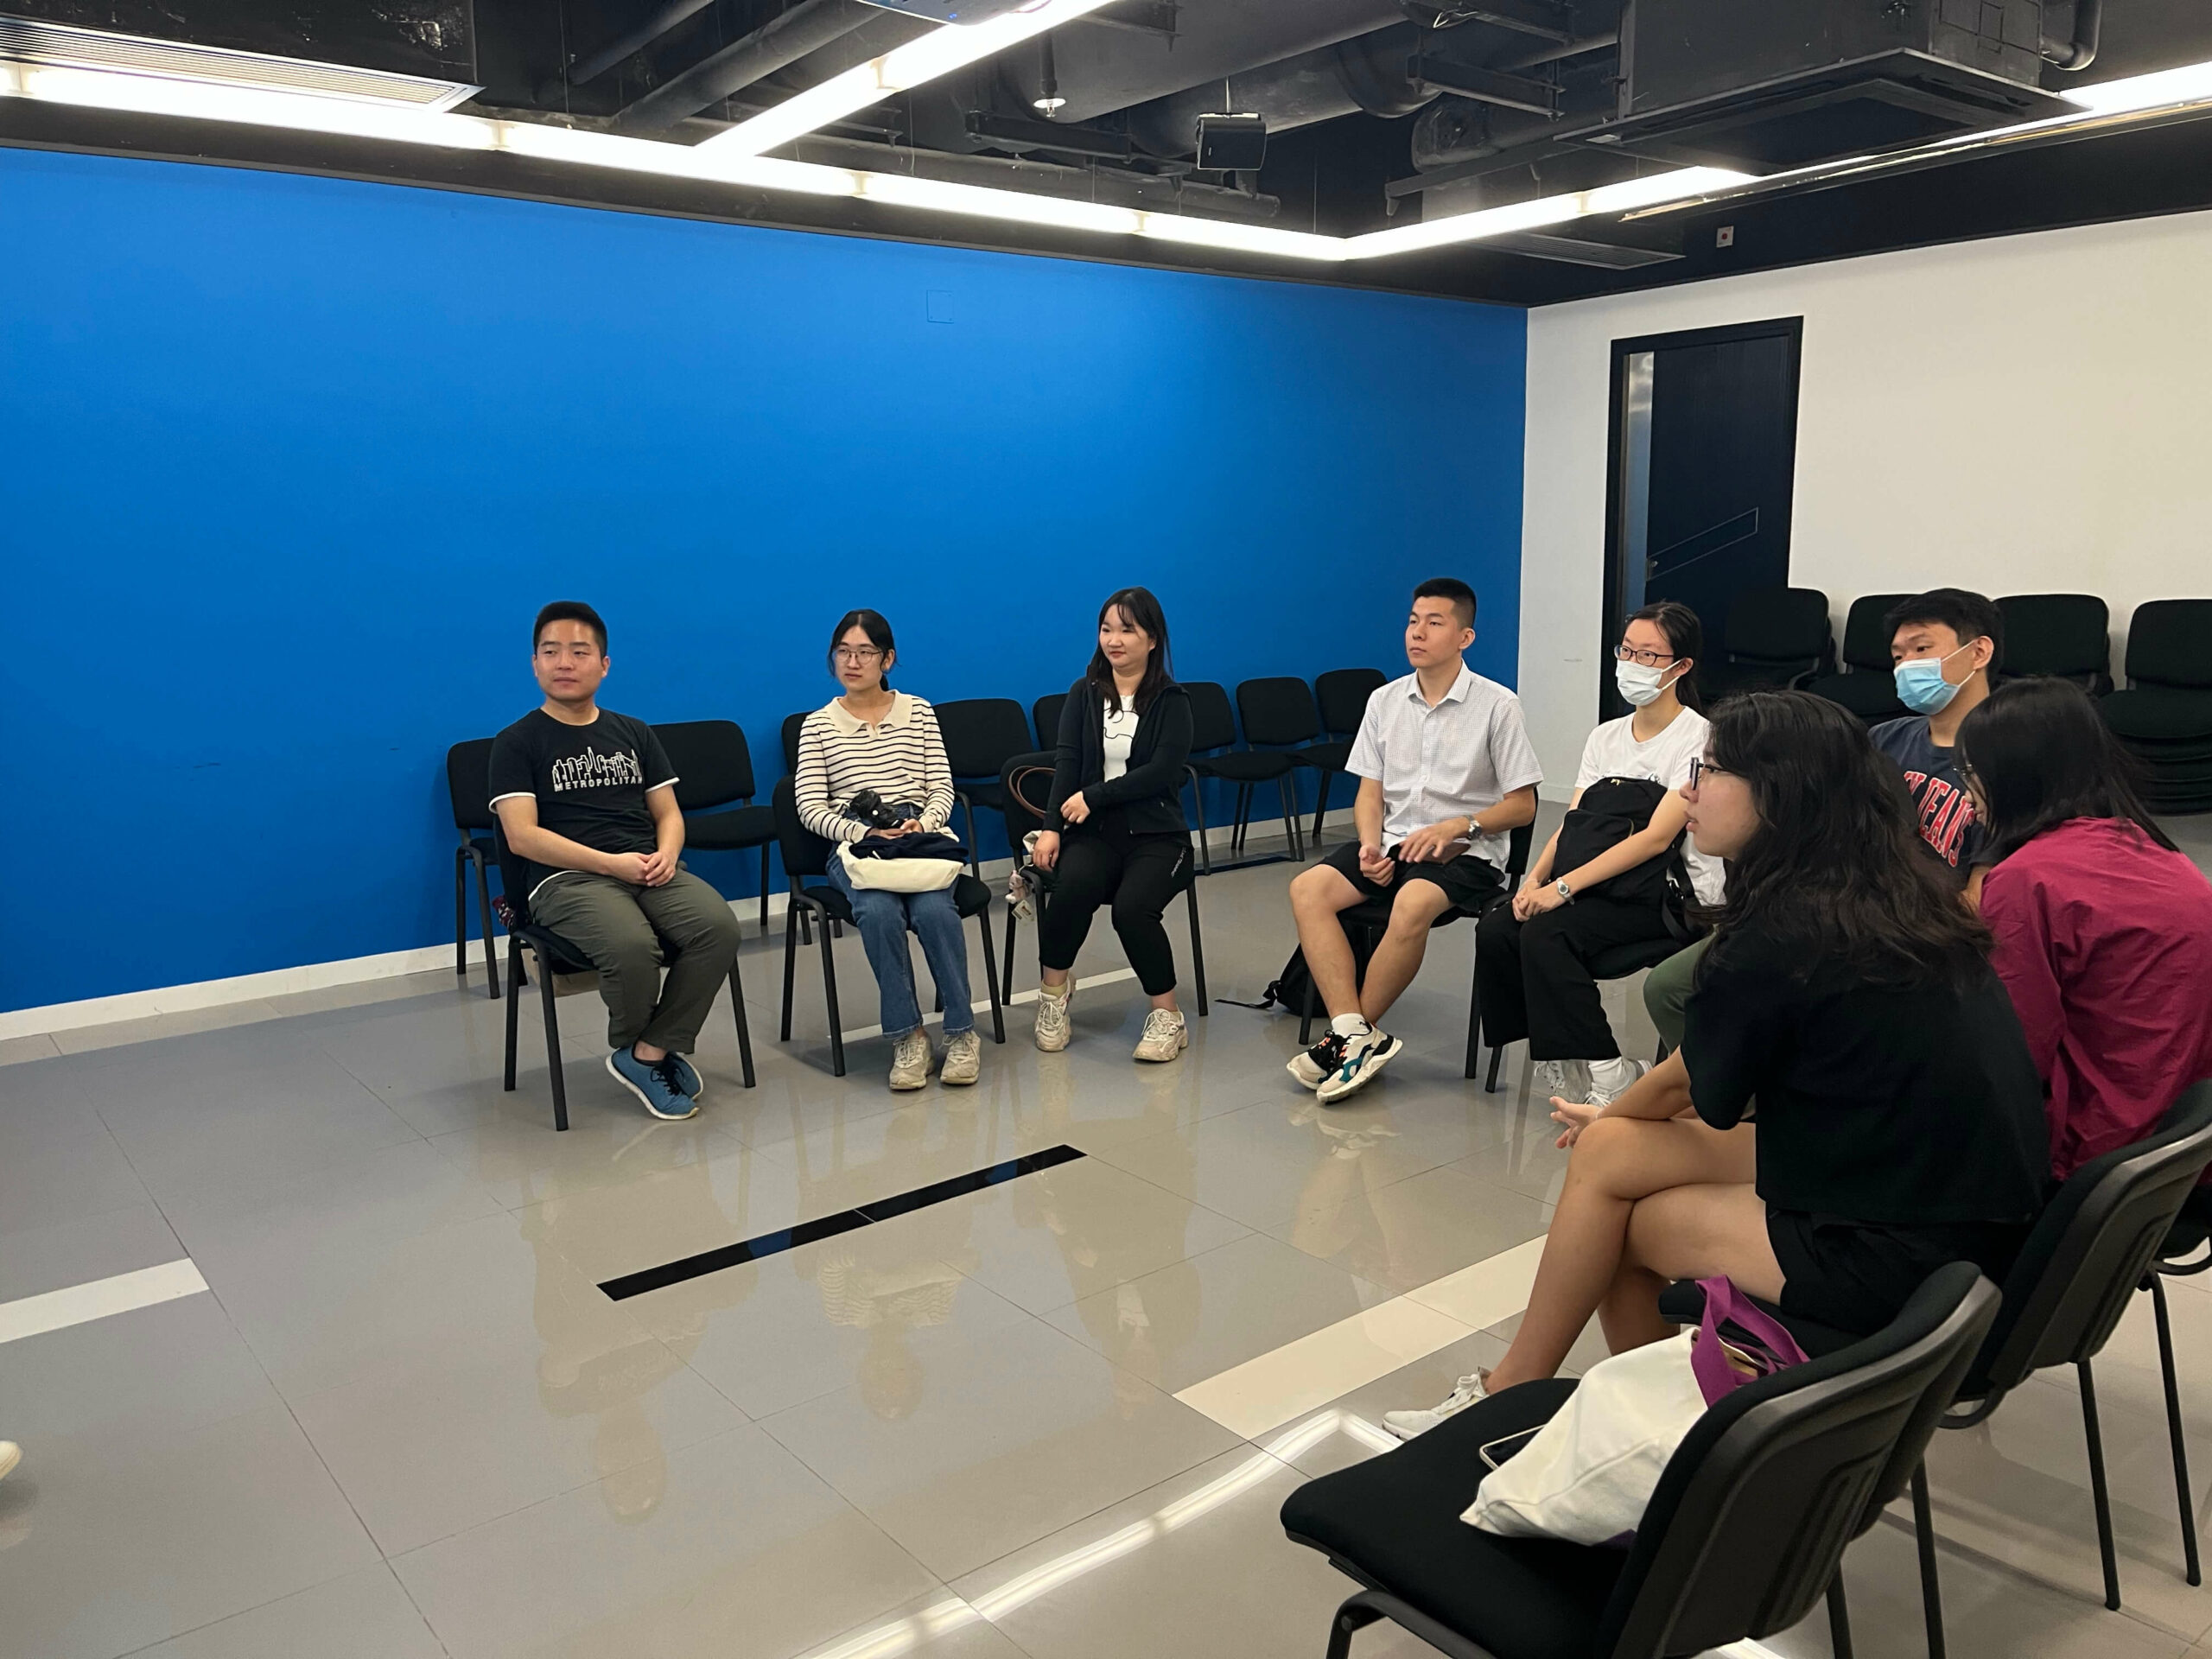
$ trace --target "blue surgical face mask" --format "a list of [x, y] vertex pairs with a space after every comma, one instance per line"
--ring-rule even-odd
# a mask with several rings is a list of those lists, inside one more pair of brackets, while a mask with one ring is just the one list
[[1942, 673], [1942, 664], [1971, 647], [1971, 641], [1942, 658], [1916, 659], [1896, 664], [1893, 673], [1897, 698], [1916, 714], [1932, 715], [1943, 709], [1955, 697], [1960, 687], [1948, 681]]

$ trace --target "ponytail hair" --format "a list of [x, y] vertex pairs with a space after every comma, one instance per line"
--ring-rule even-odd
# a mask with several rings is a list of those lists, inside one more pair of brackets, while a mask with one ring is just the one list
[[1666, 600], [1648, 604], [1636, 610], [1624, 623], [1642, 620], [1652, 622], [1668, 639], [1669, 652], [1676, 658], [1691, 659], [1692, 667], [1670, 685], [1682, 706], [1703, 714], [1706, 706], [1696, 679], [1702, 656], [1702, 626], [1697, 613], [1687, 605], [1676, 601]]

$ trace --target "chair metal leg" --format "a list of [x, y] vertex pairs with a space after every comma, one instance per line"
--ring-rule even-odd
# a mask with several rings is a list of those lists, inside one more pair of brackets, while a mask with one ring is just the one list
[[799, 939], [798, 927], [804, 923], [806, 913], [795, 899], [786, 915], [779, 1040], [786, 1043], [791, 1039], [794, 987], [796, 955]]
[[2077, 1374], [2082, 1398], [2087, 1450], [2091, 1470], [2093, 1495], [2107, 1610], [2118, 1611], [2121, 1605], [2114, 1539], [2091, 1361], [2077, 1361]]
[[1854, 1659], [1847, 1605], [1841, 1573], [1840, 1566], [1836, 1575], [1832, 1580], [1827, 1593], [1833, 1659]]
[[1202, 874], [1211, 874], [1210, 840], [1204, 806], [1204, 781], [1192, 769], [1186, 767], [1185, 773], [1192, 785], [1194, 814], [1198, 827], [1198, 837]]
[[493, 928], [493, 912], [488, 893], [488, 877], [485, 860], [472, 849], [471, 857], [476, 867], [479, 906], [487, 973], [487, 996], [497, 1001], [500, 995], [500, 985], [494, 952]]
[[756, 1086], [755, 1068], [749, 1033], [749, 1018], [745, 1002], [738, 964], [733, 958], [728, 981], [733, 1004], [741, 1060], [743, 1085], [749, 1090]]
[[456, 976], [465, 980], [467, 970], [467, 955], [466, 878], [463, 866], [470, 854], [465, 841], [455, 851], [454, 878], [454, 896], [455, 910], [454, 944]]
[[1230, 859], [1235, 860], [1242, 857], [1245, 823], [1249, 796], [1249, 785], [1238, 784], [1233, 798], [1230, 848]]
[[545, 1027], [550, 1080], [554, 1105], [556, 1131], [566, 1131], [569, 1126], [557, 1020], [554, 974], [547, 969], [538, 975]]
[[1279, 791], [1282, 801], [1285, 831], [1294, 861], [1304, 861], [1304, 845], [1301, 829], [1301, 819], [1297, 807], [1293, 774], [1287, 773], [1278, 779]]
[[1916, 1465], [1911, 1483], [1912, 1504], [1923, 1601], [1923, 1611], [1929, 1659], [1945, 1659], [1946, 1645], [1931, 1506], [1924, 1462]]
[[1503, 1047], [1493, 1046], [1484, 1083], [1484, 1090], [1487, 1094], [1499, 1092], [1499, 1077], [1503, 1058]]
[[968, 847], [970, 853], [970, 874], [981, 880], [979, 844], [976, 837], [973, 804], [963, 791], [957, 796], [966, 818]]
[[505, 1091], [512, 1092], [516, 1089], [518, 1007], [519, 996], [524, 986], [520, 959], [521, 944], [519, 939], [510, 934], [509, 969], [505, 1015], [504, 1085]]
[[1005, 929], [1004, 959], [1001, 969], [1001, 1000], [1002, 1003], [1010, 1003], [1013, 994], [1014, 965], [1016, 944], [1018, 916], [1009, 903]]
[[1363, 1597], [1355, 1596], [1343, 1604], [1333, 1617], [1325, 1659], [1349, 1659], [1351, 1637], [1358, 1630], [1379, 1620], [1382, 1616], [1380, 1611], [1364, 1604]]
[[823, 962], [823, 987], [833, 1063], [833, 1076], [843, 1077], [846, 1068], [840, 1011], [835, 975], [832, 928], [826, 924], [820, 931], [820, 946]]
[[1309, 969], [1308, 978], [1302, 1001], [1299, 1042], [1301, 1049], [1311, 1046], [1311, 1027], [1317, 1011], [1316, 1003], [1316, 988], [1312, 982]]
[[2153, 1299], [2169, 1430], [2184, 1549], [2186, 1581], [2193, 1586], [2202, 1584], [2198, 1545], [2191, 1501], [2191, 1487], [2172, 1348], [2167, 1300], [2160, 1277], [2154, 1268], [2146, 1277]]
[[1463, 1077], [1469, 1081], [1477, 1077], [1481, 1045], [1480, 1039], [1480, 983], [1478, 976], [1472, 976], [1467, 1039]]
[[[1004, 1005], [999, 993], [998, 965], [995, 962], [988, 908], [977, 912], [976, 918], [986, 970], [985, 977], [990, 1007], [995, 1043], [1003, 1045], [1006, 1039], [1003, 1012]], [[1009, 956], [1008, 969], [1010, 973], [1011, 963]]]
[[766, 937], [769, 930], [771, 870], [770, 847], [765, 843], [760, 849], [760, 923], [762, 937]]
[[1316, 810], [1312, 828], [1311, 844], [1318, 851], [1321, 844], [1325, 820], [1330, 791], [1335, 773], [1329, 771], [1321, 771], [1319, 774], [1319, 783]]
[[1199, 1015], [1205, 1018], [1208, 1014], [1208, 1000], [1198, 906], [1194, 879], [1186, 880], [1185, 887], [1194, 981]]

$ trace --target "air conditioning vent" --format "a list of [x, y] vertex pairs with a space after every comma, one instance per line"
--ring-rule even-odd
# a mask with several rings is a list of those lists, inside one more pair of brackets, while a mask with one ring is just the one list
[[480, 89], [467, 84], [11, 17], [0, 16], [0, 59], [42, 66], [125, 72], [167, 79], [314, 93], [437, 112], [451, 108]]

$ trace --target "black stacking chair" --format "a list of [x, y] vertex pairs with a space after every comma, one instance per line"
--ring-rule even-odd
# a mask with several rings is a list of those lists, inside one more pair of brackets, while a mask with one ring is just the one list
[[752, 804], [756, 787], [747, 743], [741, 728], [730, 721], [713, 720], [658, 725], [653, 728], [677, 774], [677, 803], [686, 816], [686, 849], [699, 851], [760, 851], [760, 925], [764, 938], [768, 931], [772, 849], [777, 842], [772, 810]]
[[2158, 811], [2178, 813], [2212, 811], [2212, 599], [2152, 601], [2138, 607], [2131, 620], [2124, 665], [2127, 684], [2101, 700], [2098, 705], [2110, 728], [2146, 769], [2146, 804]]
[[[1002, 771], [1001, 781], [1012, 839], [1017, 842], [1032, 830], [1041, 829], [1050, 790], [1054, 752], [1040, 751], [1011, 758]], [[1196, 860], [1186, 865], [1181, 889], [1187, 901], [1192, 976], [1199, 1016], [1208, 1016], [1209, 1009], [1196, 881]], [[1001, 1001], [1011, 1003], [1018, 918], [1011, 903], [1007, 904]], [[1045, 875], [1043, 899], [1049, 903], [1051, 877]]]
[[1065, 691], [1048, 694], [1035, 700], [1031, 710], [1039, 749], [1045, 751], [1056, 751], [1060, 717], [1068, 695]]
[[1884, 621], [1888, 612], [1910, 594], [1865, 594], [1853, 601], [1847, 614], [1841, 655], [1843, 671], [1815, 679], [1806, 689], [1846, 708], [1869, 725], [1904, 716], [1910, 712], [1896, 696], [1891, 645], [1891, 633]]
[[1835, 668], [1835, 652], [1827, 596], [1819, 590], [1789, 586], [1746, 590], [1732, 603], [1723, 631], [1722, 650], [1700, 675], [1709, 696], [1756, 689], [1802, 688]]
[[[537, 957], [537, 975], [541, 994], [556, 1131], [566, 1131], [569, 1127], [556, 998], [594, 985], [597, 973], [582, 952], [552, 931], [531, 921], [527, 907], [528, 885], [495, 820], [493, 836], [503, 882], [502, 912], [508, 926], [508, 982], [505, 998], [504, 1090], [516, 1090], [519, 1004], [525, 984], [521, 950], [527, 945]], [[744, 1086], [751, 1090], [757, 1083], [738, 962], [733, 957], [728, 976]]]
[[2110, 672], [2109, 610], [2104, 600], [2093, 594], [2040, 594], [2004, 596], [1995, 601], [2003, 622], [2002, 660], [1995, 665], [2004, 679], [2046, 676], [2069, 679], [2096, 698], [2113, 690]]
[[795, 774], [798, 761], [799, 736], [805, 721], [812, 711], [802, 711], [786, 715], [780, 727], [785, 775]]
[[493, 739], [478, 739], [452, 746], [447, 758], [449, 798], [459, 841], [454, 857], [455, 974], [465, 982], [467, 970], [467, 893], [468, 868], [474, 866], [487, 978], [487, 995], [495, 1001], [502, 994], [493, 943], [493, 912], [488, 888], [487, 865], [497, 861], [496, 849], [492, 834], [497, 822], [489, 804], [488, 767]]
[[[1248, 746], [1255, 751], [1285, 753], [1298, 769], [1320, 773], [1323, 757], [1316, 759], [1312, 747], [1325, 736], [1312, 689], [1300, 678], [1272, 676], [1240, 682], [1236, 689], [1236, 702]], [[1297, 798], [1294, 773], [1284, 780], [1294, 806]], [[1287, 828], [1299, 828], [1288, 821], [1294, 814], [1287, 816]]]
[[[1288, 779], [1300, 762], [1291, 754], [1274, 751], [1234, 750], [1237, 734], [1226, 690], [1216, 682], [1184, 682], [1192, 710], [1193, 736], [1189, 769], [1200, 800], [1198, 836], [1203, 873], [1213, 873], [1203, 808], [1203, 779], [1216, 778], [1232, 783], [1236, 790], [1230, 853], [1238, 862], [1223, 868], [1275, 861], [1285, 856], [1297, 862], [1304, 858], [1300, 817]], [[1241, 856], [1255, 787], [1270, 780], [1277, 784], [1290, 852], [1246, 860]]]
[[1482, 1446], [1549, 1421], [1577, 1387], [1573, 1378], [1528, 1383], [1484, 1399], [1402, 1447], [1301, 1486], [1283, 1504], [1281, 1521], [1291, 1540], [1320, 1551], [1361, 1586], [1332, 1618], [1327, 1659], [1347, 1659], [1355, 1631], [1387, 1618], [1458, 1659], [1672, 1659], [1789, 1628], [1826, 1595], [1838, 1659], [1852, 1653], [1840, 1570], [1846, 1545], [1871, 1529], [1920, 1459], [1942, 1405], [1997, 1313], [1997, 1293], [1970, 1264], [1954, 1263], [1932, 1275], [1886, 1328], [1859, 1343], [1738, 1388], [1697, 1420], [1667, 1465], [1628, 1549], [1491, 1535], [1459, 1520], [1487, 1472]]
[[[1363, 982], [1367, 963], [1388, 927], [1393, 895], [1389, 893], [1364, 901], [1339, 912], [1339, 918], [1353, 944], [1357, 969]], [[1510, 897], [1525, 872], [1532, 842], [1532, 825], [1522, 825], [1510, 832], [1504, 892]], [[1471, 996], [1469, 1026], [1464, 1076], [1470, 1080], [1477, 1076], [1480, 1027], [1479, 979], [1475, 977]], [[1309, 1044], [1313, 1020], [1322, 1011], [1309, 976], [1301, 1015], [1299, 1040], [1301, 1049]], [[1445, 910], [1431, 925], [1432, 931], [1477, 912], [1454, 907]], [[1491, 1076], [1495, 1079], [1497, 1066], [1494, 1055]]]
[[[1637, 942], [1611, 948], [1597, 955], [1589, 964], [1593, 979], [1601, 983], [1625, 977], [1656, 966], [1687, 948], [1690, 941], [1669, 938]], [[1485, 1092], [1497, 1093], [1503, 1048], [1493, 1045], [1484, 1082]], [[1472, 1077], [1471, 1058], [1475, 1046], [1471, 1034], [1469, 1077]], [[1479, 1011], [1479, 991], [1478, 988], [1477, 1017]]]
[[1317, 853], [1319, 848], [1331, 785], [1336, 776], [1346, 770], [1353, 742], [1372, 693], [1389, 682], [1379, 670], [1358, 668], [1328, 671], [1313, 682], [1319, 721], [1325, 741], [1306, 746], [1301, 758], [1319, 772], [1317, 804], [1310, 840]]
[[[787, 778], [776, 784], [772, 800], [792, 912], [818, 917], [823, 982], [834, 1076], [845, 1076], [844, 1045], [836, 978], [831, 924], [852, 923], [855, 918], [844, 894], [826, 881], [809, 886], [809, 878], [826, 878], [828, 861], [834, 852], [834, 843], [807, 830], [798, 815], [793, 779]], [[1005, 1042], [1003, 1013], [988, 914], [992, 898], [989, 887], [973, 874], [959, 876], [951, 892], [961, 916], [977, 921], [985, 966], [984, 977], [990, 1004], [994, 1041]], [[798, 935], [786, 921], [779, 1041], [790, 1041]]]
[[[1007, 760], [1032, 748], [1028, 716], [1016, 701], [1004, 698], [979, 698], [933, 705], [958, 800], [966, 813], [971, 874], [980, 879], [980, 847], [976, 836], [974, 812], [977, 806], [1005, 815], [1005, 804], [998, 781]], [[1008, 824], [1009, 842], [1014, 839]]]

